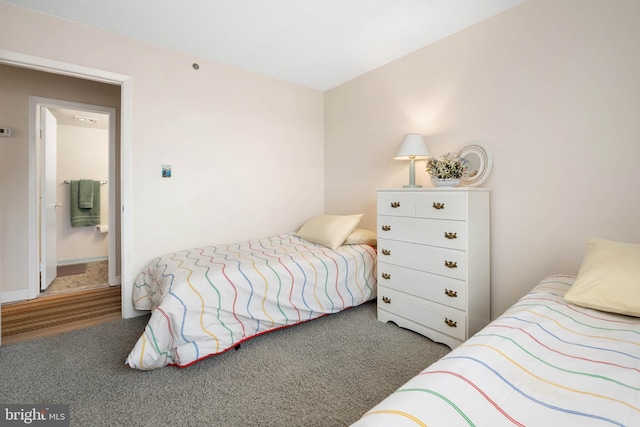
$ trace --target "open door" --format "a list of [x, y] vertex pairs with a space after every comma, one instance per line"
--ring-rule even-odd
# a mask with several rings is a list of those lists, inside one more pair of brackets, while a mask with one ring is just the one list
[[40, 284], [41, 290], [45, 290], [55, 278], [57, 273], [56, 209], [58, 207], [57, 200], [57, 120], [47, 107], [41, 107], [41, 125], [42, 175], [42, 191], [40, 199], [41, 209], [41, 223], [40, 227], [41, 237], [41, 256], [40, 260], [41, 278]]

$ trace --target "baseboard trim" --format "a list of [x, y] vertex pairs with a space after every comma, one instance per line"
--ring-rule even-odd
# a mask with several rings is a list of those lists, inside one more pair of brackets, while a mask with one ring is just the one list
[[75, 259], [59, 260], [57, 261], [57, 265], [60, 266], [78, 264], [104, 261], [108, 261], [108, 257], [89, 257], [87, 258], [79, 258]]

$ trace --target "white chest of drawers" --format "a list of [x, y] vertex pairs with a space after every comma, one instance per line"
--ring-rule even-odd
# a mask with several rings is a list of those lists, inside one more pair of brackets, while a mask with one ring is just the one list
[[490, 322], [490, 255], [489, 190], [480, 188], [436, 188], [434, 189], [379, 190], [377, 196], [378, 274], [377, 309], [378, 320], [385, 322], [392, 321], [399, 326], [412, 330], [454, 348]]

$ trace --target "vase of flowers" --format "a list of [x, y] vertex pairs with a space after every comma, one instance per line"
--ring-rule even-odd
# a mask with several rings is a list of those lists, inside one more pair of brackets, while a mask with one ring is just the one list
[[457, 186], [467, 170], [467, 163], [466, 159], [460, 157], [455, 153], [448, 153], [438, 159], [434, 158], [429, 158], [426, 162], [426, 170], [431, 176], [431, 181], [434, 186]]

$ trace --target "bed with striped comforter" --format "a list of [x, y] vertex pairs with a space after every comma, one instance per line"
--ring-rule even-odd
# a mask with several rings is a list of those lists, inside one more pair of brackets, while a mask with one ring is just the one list
[[354, 426], [413, 426], [445, 427], [466, 426], [496, 427], [501, 426], [628, 426], [640, 426], [640, 319], [588, 309], [567, 303], [563, 297], [574, 281], [573, 277], [551, 276], [545, 279], [501, 316], [456, 349], [420, 373], [364, 415]]
[[167, 254], [149, 262], [134, 281], [134, 306], [141, 310], [151, 310], [151, 316], [142, 335], [127, 358], [126, 363], [133, 368], [146, 370], [171, 365], [184, 367], [209, 356], [221, 353], [255, 336], [284, 327], [293, 325], [364, 303], [376, 297], [376, 250], [369, 245], [344, 245], [334, 250], [305, 241], [291, 233], [239, 243], [203, 247]]

